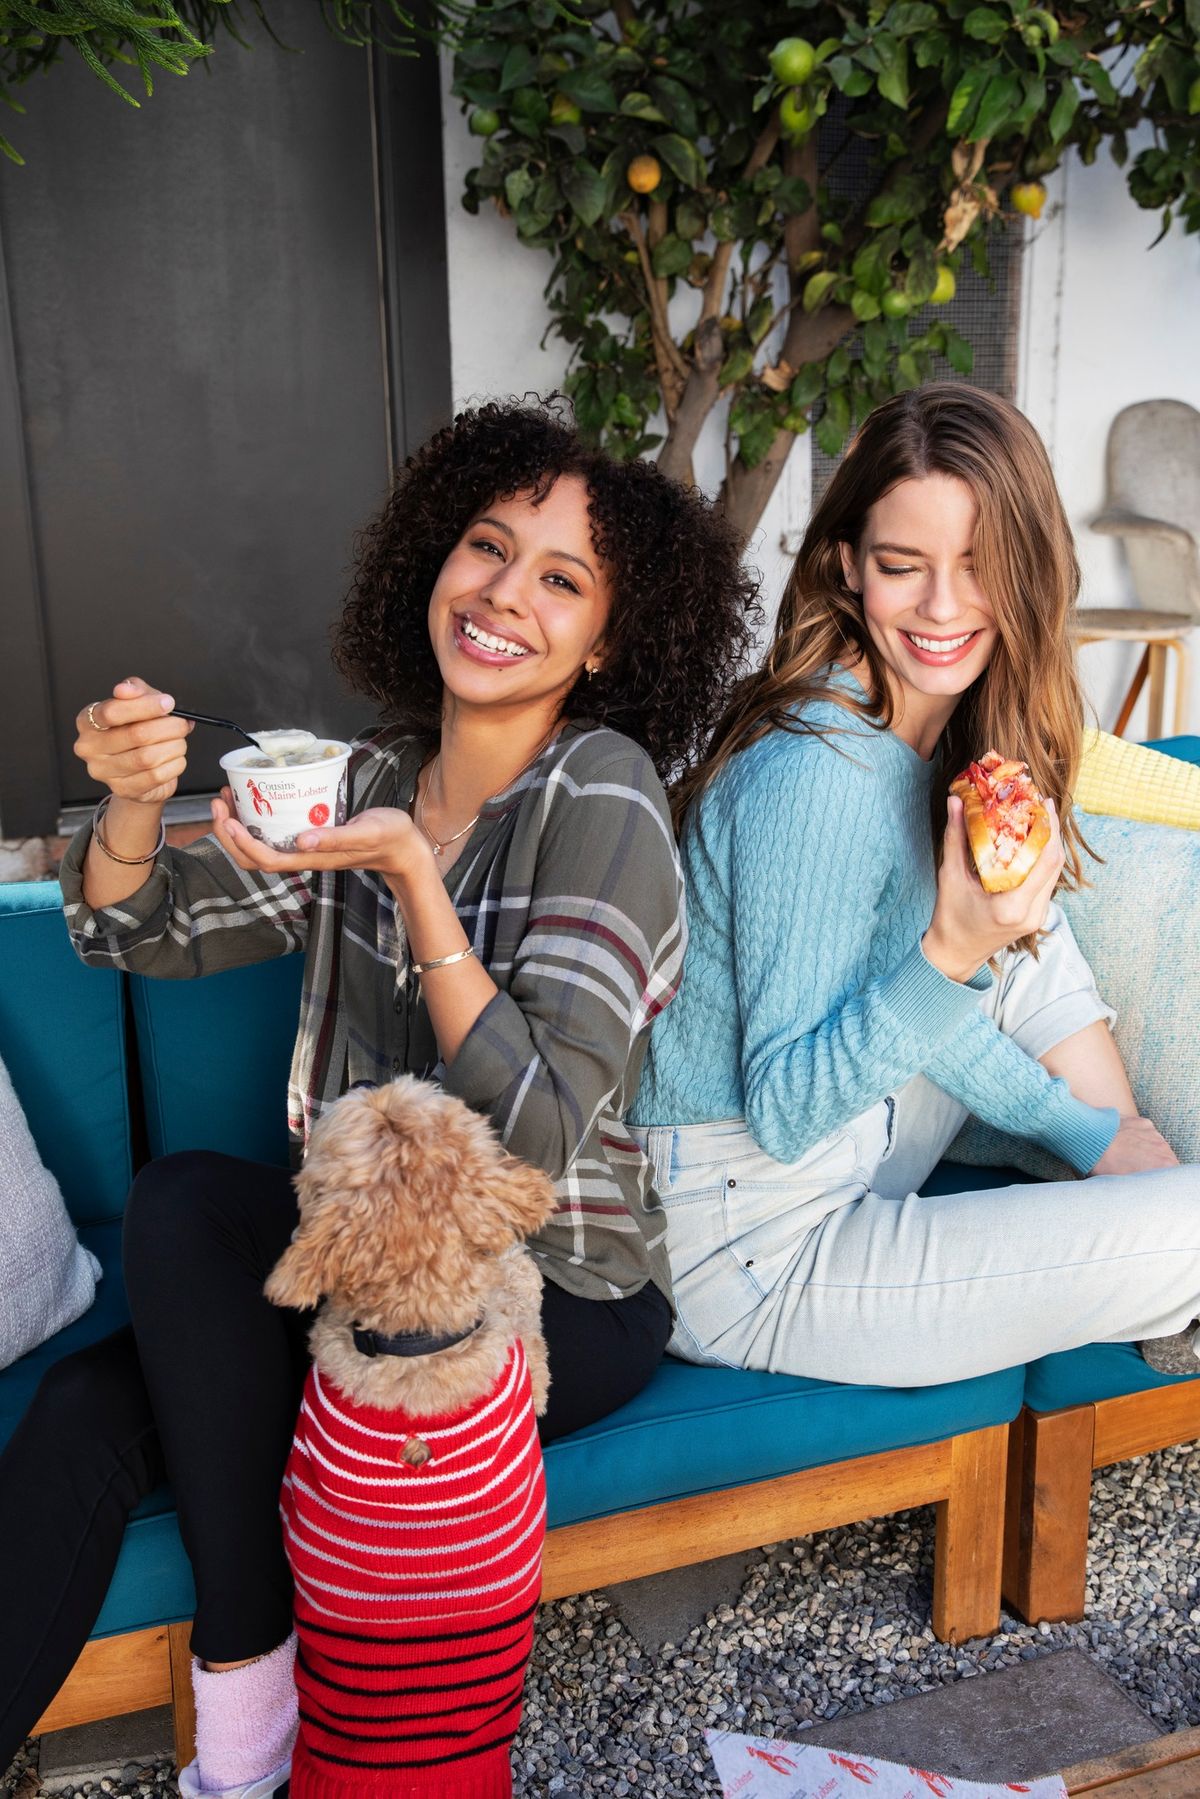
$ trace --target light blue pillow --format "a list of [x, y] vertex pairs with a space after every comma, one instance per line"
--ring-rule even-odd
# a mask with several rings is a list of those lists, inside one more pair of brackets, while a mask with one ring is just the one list
[[[1200, 832], [1081, 812], [1079, 827], [1104, 864], [1083, 859], [1090, 886], [1077, 893], [1059, 896], [1078, 943], [1093, 971], [1101, 995], [1118, 1014], [1114, 1034], [1141, 1114], [1155, 1123], [1183, 1163], [1200, 1163]], [[971, 1119], [948, 1152], [949, 1159], [981, 1166], [1012, 1166], [1045, 1178], [1065, 1178], [1072, 1172], [1046, 1151]]]
[[5, 1066], [0, 1062], [0, 1369], [10, 1364], [82, 1315], [92, 1305], [101, 1264], [79, 1243], [55, 1177], [43, 1165]]

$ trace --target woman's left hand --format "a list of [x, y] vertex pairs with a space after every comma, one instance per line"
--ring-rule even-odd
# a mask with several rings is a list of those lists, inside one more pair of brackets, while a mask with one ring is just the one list
[[240, 868], [268, 873], [285, 873], [348, 869], [369, 870], [382, 874], [387, 880], [404, 881], [434, 866], [432, 851], [407, 812], [382, 806], [362, 811], [342, 825], [306, 831], [298, 835], [296, 851], [279, 851], [254, 837], [236, 817], [228, 788], [220, 796], [211, 802], [215, 836]]

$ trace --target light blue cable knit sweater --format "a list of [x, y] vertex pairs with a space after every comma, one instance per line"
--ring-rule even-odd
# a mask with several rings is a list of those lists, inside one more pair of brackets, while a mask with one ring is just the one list
[[[986, 1122], [1040, 1143], [1083, 1173], [1092, 1168], [1116, 1134], [1118, 1113], [1087, 1106], [1000, 1031], [977, 1003], [993, 979], [985, 967], [965, 985], [949, 979], [926, 960], [919, 944], [933, 914], [937, 885], [930, 824], [930, 789], [936, 770], [892, 732], [874, 729], [830, 700], [806, 708], [804, 721], [842, 728], [832, 740], [775, 730], [730, 760], [692, 810], [682, 840], [690, 933], [681, 991], [655, 1023], [631, 1122], [641, 1126], [695, 1124], [742, 1117], [759, 1146], [782, 1163], [796, 1160], [818, 1142], [921, 1072]], [[858, 693], [853, 677], [839, 671], [834, 679]]]

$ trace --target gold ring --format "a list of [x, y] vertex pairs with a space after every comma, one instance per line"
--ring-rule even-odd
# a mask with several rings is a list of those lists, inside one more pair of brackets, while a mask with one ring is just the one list
[[99, 724], [94, 717], [94, 706], [100, 702], [91, 702], [86, 709], [86, 715], [89, 723], [95, 731], [104, 732], [112, 728]]

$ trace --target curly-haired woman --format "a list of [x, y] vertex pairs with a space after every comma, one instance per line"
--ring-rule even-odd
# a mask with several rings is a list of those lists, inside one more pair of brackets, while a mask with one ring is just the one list
[[[162, 849], [161, 810], [185, 770], [187, 736], [170, 697], [131, 679], [79, 715], [76, 752], [110, 792], [101, 824], [76, 838], [61, 871], [72, 938], [84, 961], [169, 977], [194, 976], [304, 950], [306, 966], [290, 1091], [290, 1128], [299, 1154], [314, 1118], [352, 1084], [406, 1071], [433, 1077], [491, 1119], [509, 1146], [559, 1183], [560, 1210], [532, 1243], [542, 1270], [552, 1395], [540, 1428], [546, 1441], [615, 1410], [650, 1379], [672, 1328], [664, 1224], [643, 1157], [619, 1121], [637, 1083], [650, 1023], [674, 995], [685, 943], [678, 866], [662, 781], [704, 741], [747, 649], [754, 595], [732, 534], [705, 502], [643, 463], [618, 464], [590, 451], [547, 408], [492, 404], [464, 414], [412, 457], [364, 544], [336, 641], [336, 663], [388, 721], [351, 756], [347, 822], [301, 836], [296, 854], [271, 851], [236, 821], [227, 795], [213, 802], [214, 834], [183, 851]], [[102, 1603], [129, 1510], [167, 1473], [196, 1580], [197, 1759], [181, 1775], [185, 1793], [269, 1794], [286, 1781], [295, 1722], [290, 1579], [279, 1530], [278, 1493], [305, 1371], [307, 1320], [273, 1308], [260, 1289], [297, 1221], [288, 1172], [198, 1152], [166, 1157], [140, 1173], [126, 1210], [125, 1260], [133, 1327], [52, 1369], [0, 1466], [0, 1579], [22, 1624], [0, 1646], [0, 1764], [64, 1678]]]
[[[893, 398], [870, 415], [814, 513], [792, 574], [766, 666], [746, 681], [703, 762], [679, 788], [690, 933], [681, 997], [655, 1028], [633, 1116], [667, 1210], [677, 1324], [671, 1348], [680, 1356], [845, 1382], [909, 1385], [956, 1380], [1094, 1340], [1151, 1338], [1181, 1330], [1200, 1310], [1200, 1168], [1180, 1166], [1152, 1123], [1139, 1117], [1095, 982], [1052, 895], [1081, 880], [1080, 834], [1070, 808], [1084, 717], [1067, 627], [1080, 576], [1046, 452], [1029, 422], [1001, 399], [948, 383]], [[1052, 839], [1021, 887], [989, 896], [971, 870], [960, 799], [947, 797], [951, 779], [990, 749], [1026, 760], [1054, 812]], [[969, 1113], [1051, 1149], [1088, 1179], [937, 1196], [917, 1194]]]

